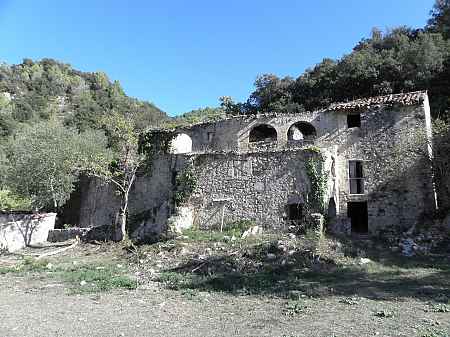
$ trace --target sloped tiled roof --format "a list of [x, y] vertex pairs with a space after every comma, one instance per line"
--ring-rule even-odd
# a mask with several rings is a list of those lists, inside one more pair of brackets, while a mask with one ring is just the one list
[[345, 111], [362, 109], [367, 108], [371, 106], [382, 105], [401, 105], [408, 106], [420, 104], [425, 98], [427, 94], [426, 91], [418, 91], [414, 92], [397, 94], [395, 94], [358, 99], [349, 102], [335, 103], [331, 104], [329, 107], [324, 109], [324, 111]]

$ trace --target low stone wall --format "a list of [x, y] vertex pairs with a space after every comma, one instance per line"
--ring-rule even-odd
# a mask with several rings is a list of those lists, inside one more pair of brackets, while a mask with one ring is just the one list
[[16, 251], [30, 245], [38, 244], [47, 241], [48, 235], [50, 230], [54, 229], [56, 217], [56, 213], [33, 214], [19, 213], [0, 213], [0, 249], [12, 252]]
[[72, 227], [74, 228], [58, 229], [53, 229], [49, 231], [48, 237], [48, 241], [51, 242], [61, 242], [76, 238], [76, 237], [83, 238], [91, 231], [91, 228], [84, 228]]

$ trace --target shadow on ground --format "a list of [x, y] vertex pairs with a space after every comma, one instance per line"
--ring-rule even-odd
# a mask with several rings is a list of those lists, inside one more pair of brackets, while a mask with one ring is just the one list
[[[315, 297], [346, 296], [360, 296], [372, 299], [387, 300], [413, 297], [425, 301], [449, 302], [450, 298], [450, 260], [448, 254], [435, 254], [431, 256], [408, 258], [392, 253], [378, 244], [371, 244], [369, 249], [367, 242], [360, 242], [344, 239], [331, 241], [327, 240], [326, 254], [317, 254], [317, 248], [312, 244], [302, 244], [294, 250], [274, 242], [264, 243], [232, 252], [213, 254], [202, 259], [194, 258], [189, 259], [177, 267], [161, 273], [159, 280], [171, 289], [185, 289], [226, 292], [236, 294], [251, 294], [289, 297], [303, 295]], [[368, 261], [360, 258], [361, 250]], [[338, 245], [340, 254], [337, 253], [333, 244]]]

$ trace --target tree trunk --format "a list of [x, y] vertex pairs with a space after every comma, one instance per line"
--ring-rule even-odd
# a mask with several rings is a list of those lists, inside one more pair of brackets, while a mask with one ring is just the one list
[[128, 192], [125, 192], [123, 196], [121, 210], [120, 208], [120, 212], [114, 233], [114, 241], [123, 241], [126, 237], [126, 224], [127, 220], [128, 198]]

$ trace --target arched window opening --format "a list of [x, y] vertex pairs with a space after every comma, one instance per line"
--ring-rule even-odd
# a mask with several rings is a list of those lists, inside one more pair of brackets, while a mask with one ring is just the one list
[[172, 140], [171, 145], [171, 150], [170, 152], [174, 154], [180, 154], [192, 152], [192, 140], [190, 136], [186, 134], [182, 133], [180, 134], [179, 134]]
[[288, 131], [288, 140], [291, 141], [307, 141], [314, 140], [316, 137], [316, 130], [312, 124], [305, 122], [297, 122], [290, 127]]
[[268, 125], [259, 125], [255, 127], [250, 131], [249, 138], [249, 142], [253, 143], [254, 142], [276, 142], [277, 140], [277, 134], [276, 129]]

